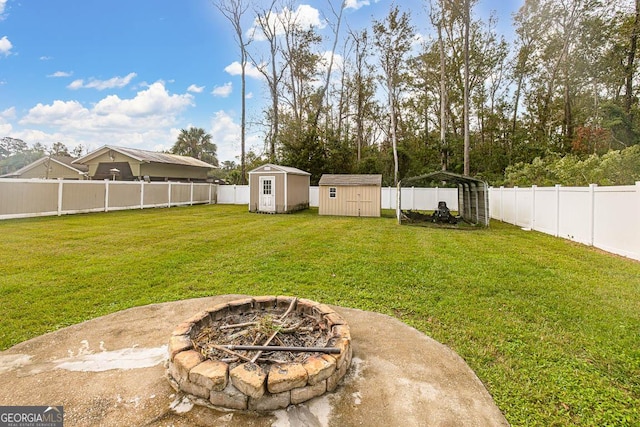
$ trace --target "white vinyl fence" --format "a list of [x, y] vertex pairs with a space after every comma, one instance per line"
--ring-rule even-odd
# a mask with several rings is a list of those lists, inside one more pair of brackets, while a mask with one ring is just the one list
[[558, 185], [554, 187], [506, 188], [490, 188], [489, 194], [491, 218], [513, 224], [528, 230], [534, 230], [593, 246], [609, 252], [640, 260], [640, 181], [633, 186], [614, 186], [600, 187], [594, 184], [587, 187], [565, 187]]

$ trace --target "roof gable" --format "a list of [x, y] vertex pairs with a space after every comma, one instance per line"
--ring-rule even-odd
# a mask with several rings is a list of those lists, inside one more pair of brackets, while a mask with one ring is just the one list
[[320, 179], [319, 185], [329, 185], [352, 186], [381, 186], [382, 180], [382, 175], [378, 174], [323, 174]]
[[72, 165], [74, 158], [67, 156], [45, 156], [9, 174], [3, 175], [4, 178], [10, 176], [12, 177], [19, 176], [46, 163], [47, 161], [56, 163], [65, 168], [69, 169], [74, 172], [81, 174], [89, 169], [84, 165]]
[[254, 173], [268, 172], [274, 170], [290, 174], [310, 176], [311, 174], [307, 172], [293, 167], [277, 165], [269, 163], [268, 164], [262, 165], [250, 171], [249, 170], [249, 174]]

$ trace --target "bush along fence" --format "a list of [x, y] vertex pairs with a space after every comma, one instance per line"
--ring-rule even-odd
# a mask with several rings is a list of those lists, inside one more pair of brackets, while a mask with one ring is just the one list
[[534, 230], [564, 238], [640, 261], [640, 182], [630, 186], [614, 186], [600, 187], [594, 184], [587, 187], [565, 187], [558, 185], [554, 187], [506, 188], [490, 188], [489, 195], [491, 218], [516, 225], [526, 230]]
[[117, 210], [180, 206], [216, 202], [217, 185], [205, 183], [154, 182], [137, 181], [133, 182], [104, 180], [100, 181], [18, 179], [0, 179], [0, 219], [96, 212], [105, 212]]

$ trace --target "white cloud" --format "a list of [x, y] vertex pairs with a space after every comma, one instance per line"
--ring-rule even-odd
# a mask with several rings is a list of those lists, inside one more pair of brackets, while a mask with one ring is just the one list
[[370, 4], [369, 0], [346, 0], [345, 3], [345, 7], [346, 9], [350, 9], [357, 10], [364, 6], [369, 6]]
[[187, 107], [193, 105], [193, 98], [191, 94], [176, 95], [170, 95], [162, 83], [156, 82], [145, 90], [138, 92], [134, 98], [128, 99], [121, 99], [117, 96], [113, 95], [108, 96], [99, 101], [93, 108], [86, 108], [77, 101], [65, 101], [57, 100], [48, 105], [38, 104], [29, 110], [28, 114], [18, 122], [22, 125], [35, 125], [45, 127], [56, 127], [65, 132], [70, 133], [78, 132], [83, 133], [99, 132], [94, 137], [101, 138], [104, 131], [116, 133], [128, 134], [133, 130], [141, 133], [171, 125], [177, 121], [177, 116]]
[[[211, 119], [211, 127], [208, 133], [212, 136], [212, 140], [217, 146], [217, 157], [220, 162], [230, 160], [238, 162], [241, 150], [240, 143], [240, 124], [235, 121], [233, 116], [224, 111], [217, 111]], [[263, 142], [260, 136], [249, 133], [245, 135], [245, 147], [246, 151], [253, 150], [257, 152], [263, 149]]]
[[41, 56], [39, 59], [43, 61], [48, 61], [53, 59], [53, 57], [47, 56]]
[[167, 91], [164, 82], [159, 81], [150, 85], [129, 98], [123, 99], [113, 95], [102, 98], [94, 105], [89, 104], [85, 105], [75, 100], [57, 100], [48, 104], [38, 104], [31, 108], [25, 116], [16, 119], [17, 110], [13, 107], [0, 112], [0, 136], [7, 135], [21, 139], [31, 146], [38, 142], [48, 146], [60, 141], [70, 148], [82, 145], [91, 151], [107, 144], [146, 149], [170, 149], [178, 135], [172, 130], [182, 124], [181, 115], [190, 107], [194, 105], [193, 95], [186, 92], [182, 94], [172, 94]]
[[232, 92], [233, 88], [232, 82], [228, 82], [222, 86], [216, 86], [211, 93], [213, 95], [217, 97], [227, 98]]
[[15, 118], [16, 114], [16, 112], [15, 107], [11, 107], [3, 111], [0, 111], [0, 118], [8, 119], [12, 119]]
[[198, 86], [194, 84], [191, 84], [187, 89], [188, 92], [197, 93], [202, 93], [204, 89], [204, 86]]
[[253, 99], [254, 95], [253, 92], [250, 92], [246, 94], [245, 99]]
[[0, 22], [3, 18], [3, 15], [5, 11], [6, 5], [7, 0], [0, 0]]
[[57, 71], [52, 74], [46, 76], [48, 77], [52, 77], [56, 78], [61, 77], [69, 77], [74, 73], [70, 72], [61, 71]]
[[8, 123], [3, 123], [0, 119], [0, 135], [7, 136], [5, 135], [10, 135], [12, 132], [12, 125]]
[[0, 40], [0, 55], [9, 56], [11, 52], [10, 52], [13, 46], [12, 44], [7, 37], [8, 36], [3, 36]]
[[128, 116], [141, 117], [146, 117], [154, 115], [169, 114], [173, 112], [181, 111], [188, 106], [193, 105], [193, 96], [189, 94], [179, 95], [169, 95], [163, 83], [157, 82], [151, 85], [145, 90], [138, 92], [135, 98], [122, 100], [118, 96], [114, 95], [108, 96], [95, 105], [94, 110], [97, 114], [124, 114]]
[[[233, 76], [241, 76], [242, 72], [241, 65], [239, 61], [234, 61], [234, 62], [225, 67], [224, 71]], [[264, 77], [262, 73], [255, 66], [251, 64], [247, 64], [245, 67], [245, 74], [246, 76], [258, 79], [263, 79]]]
[[15, 118], [15, 107], [11, 107], [3, 111], [0, 111], [0, 136], [6, 136], [11, 134], [12, 130], [12, 125], [6, 120]]
[[217, 156], [219, 161], [232, 160], [240, 154], [240, 125], [234, 122], [233, 118], [226, 111], [217, 111], [214, 115], [211, 121], [211, 128], [208, 133], [212, 135], [212, 140], [217, 146]]
[[137, 76], [137, 74], [133, 72], [124, 77], [117, 76], [106, 80], [100, 80], [93, 78], [89, 79], [89, 80], [86, 84], [83, 79], [74, 80], [72, 83], [67, 86], [67, 88], [74, 90], [85, 88], [91, 88], [99, 90], [118, 88], [122, 88], [128, 85], [131, 81], [131, 80]]
[[[294, 12], [286, 7], [281, 12], [268, 15], [268, 27], [275, 29], [276, 34], [284, 34], [284, 25], [297, 24], [304, 29], [311, 27], [321, 29], [325, 28], [327, 24], [321, 17], [319, 10], [309, 5], [300, 5]], [[261, 41], [266, 40], [256, 19], [252, 28], [248, 30], [248, 34], [253, 36], [256, 40]]]

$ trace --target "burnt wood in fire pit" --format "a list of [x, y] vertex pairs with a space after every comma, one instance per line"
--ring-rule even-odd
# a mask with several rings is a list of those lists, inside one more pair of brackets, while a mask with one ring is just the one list
[[170, 338], [168, 379], [175, 389], [196, 397], [196, 402], [228, 409], [242, 409], [269, 411], [300, 403], [335, 389], [350, 365], [352, 354], [349, 328], [344, 319], [328, 306], [310, 300], [291, 297], [262, 296], [250, 298], [219, 305], [199, 313], [177, 327]]

